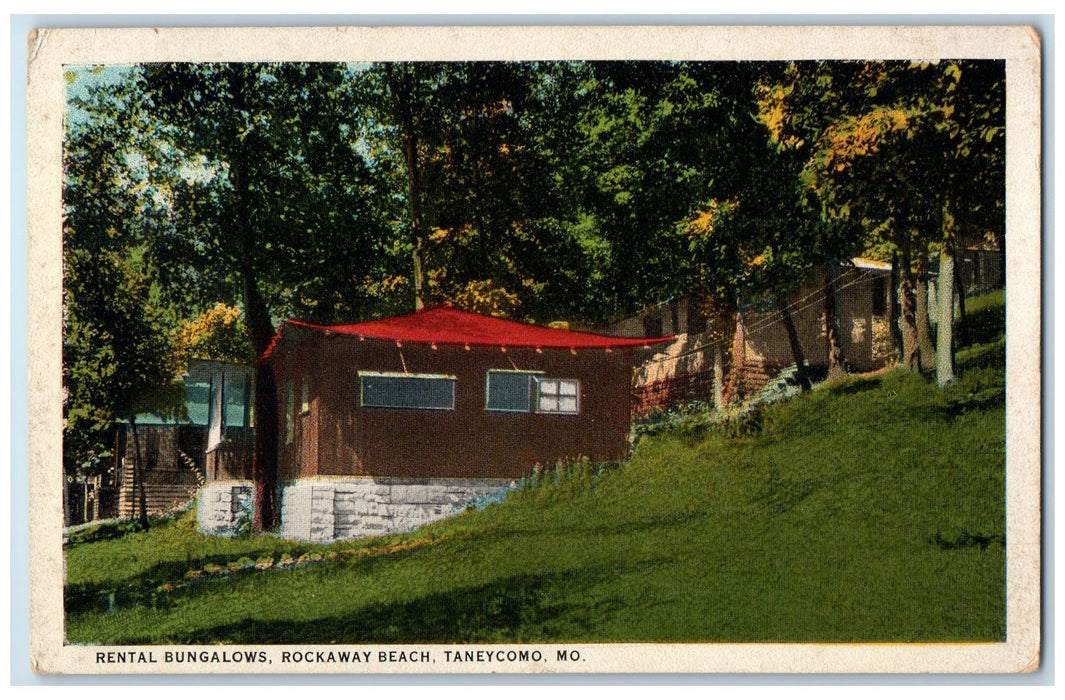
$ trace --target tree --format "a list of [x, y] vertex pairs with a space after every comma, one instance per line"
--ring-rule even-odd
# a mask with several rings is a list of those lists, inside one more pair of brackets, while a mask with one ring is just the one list
[[[904, 364], [915, 370], [931, 368], [934, 353], [938, 384], [942, 386], [953, 382], [951, 335], [953, 320], [953, 257], [959, 237], [974, 241], [990, 234], [1002, 241], [1004, 201], [1004, 67], [1000, 61], [950, 61], [934, 64], [892, 62], [791, 64], [786, 75], [768, 90], [768, 125], [775, 140], [785, 148], [810, 149], [803, 175], [807, 186], [820, 204], [823, 220], [862, 231], [868, 246], [900, 253]], [[924, 272], [930, 254], [940, 252], [940, 289], [948, 289], [938, 322], [938, 351], [933, 351], [928, 329]]]
[[565, 308], [565, 301], [586, 277], [573, 269], [584, 271], [583, 252], [572, 231], [573, 196], [557, 183], [567, 136], [558, 124], [561, 109], [576, 109], [576, 105], [559, 98], [562, 86], [570, 86], [571, 65], [485, 62], [375, 64], [353, 73], [353, 91], [359, 104], [368, 106], [363, 123], [365, 142], [374, 144], [372, 159], [404, 201], [394, 238], [410, 258], [405, 282], [416, 307], [445, 300], [468, 308], [549, 319]]
[[[141, 88], [151, 101], [150, 115], [164, 126], [166, 139], [181, 156], [172, 174], [174, 210], [184, 223], [189, 247], [209, 253], [175, 260], [176, 268], [211, 274], [224, 283], [226, 294], [214, 297], [241, 303], [252, 350], [257, 358], [269, 347], [278, 316], [295, 315], [320, 322], [348, 318], [370, 304], [364, 278], [376, 270], [381, 250], [387, 245], [386, 226], [376, 206], [386, 195], [358, 149], [357, 134], [346, 91], [351, 73], [343, 66], [326, 64], [171, 64], [144, 67]], [[260, 531], [273, 528], [277, 514], [277, 387], [269, 364], [255, 364], [256, 431], [253, 470], [256, 484], [255, 525]], [[195, 178], [187, 175], [190, 162], [199, 164]]]
[[120, 89], [100, 90], [74, 102], [80, 114], [94, 114], [99, 119], [68, 119], [64, 159], [64, 457], [66, 476], [98, 473], [106, 469], [117, 420], [129, 423], [135, 446], [134, 483], [139, 493], [141, 527], [148, 528], [145, 491], [145, 469], [136, 432], [136, 415], [147, 412], [173, 415], [183, 410], [183, 393], [167, 333], [168, 320], [150, 260], [145, 257], [141, 237], [145, 231], [167, 227], [167, 213], [157, 206], [137, 168], [132, 168], [121, 145], [128, 143], [140, 124], [126, 118], [125, 110], [137, 96]]
[[[240, 306], [248, 339], [243, 360], [251, 362], [269, 345], [278, 318], [291, 315], [323, 322], [347, 320], [380, 302], [367, 280], [377, 278], [390, 257], [386, 202], [389, 194], [362, 154], [348, 92], [350, 72], [346, 66], [319, 64], [172, 64], [124, 68], [91, 86], [89, 99], [72, 98], [71, 142], [72, 146], [66, 198], [68, 241], [92, 234], [87, 261], [114, 246], [142, 272], [161, 338], [205, 311], [204, 298]], [[276, 514], [276, 391], [268, 368], [257, 368], [257, 525], [270, 528]], [[89, 303], [85, 289], [73, 276], [95, 268], [79, 264], [78, 249], [68, 246], [68, 315]], [[91, 371], [91, 356], [72, 364], [72, 372]], [[77, 328], [69, 326], [68, 342], [77, 341]]]

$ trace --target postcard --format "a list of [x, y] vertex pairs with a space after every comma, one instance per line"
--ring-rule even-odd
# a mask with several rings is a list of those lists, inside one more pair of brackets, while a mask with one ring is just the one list
[[31, 667], [40, 674], [681, 673], [1024, 673], [1039, 669], [1041, 644], [1041, 59], [1039, 34], [1025, 26], [608, 26], [45, 29], [29, 35]]

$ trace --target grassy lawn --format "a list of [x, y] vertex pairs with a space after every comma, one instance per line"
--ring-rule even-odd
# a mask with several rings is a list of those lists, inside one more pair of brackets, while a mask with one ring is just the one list
[[[830, 642], [1001, 641], [1005, 636], [1004, 341], [999, 297], [970, 303], [960, 335], [972, 344], [958, 353], [959, 383], [942, 392], [926, 379], [899, 372], [850, 379], [763, 409], [757, 433], [737, 438], [696, 425], [641, 439], [629, 464], [608, 471], [582, 465], [512, 494], [506, 501], [405, 535], [320, 546], [288, 542], [271, 537], [211, 538], [198, 534], [190, 518], [177, 518], [146, 532], [67, 547], [67, 635], [70, 642], [106, 644], [211, 642], [596, 641]], [[286, 559], [317, 560], [302, 566], [278, 566]], [[272, 567], [258, 572], [250, 566], [260, 559]], [[196, 574], [217, 567], [230, 573]]]

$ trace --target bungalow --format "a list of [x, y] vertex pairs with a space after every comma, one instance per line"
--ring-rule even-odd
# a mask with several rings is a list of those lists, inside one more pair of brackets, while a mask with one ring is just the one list
[[[279, 394], [279, 470], [281, 483], [281, 536], [294, 539], [322, 541], [408, 530], [452, 514], [476, 500], [505, 490], [539, 466], [551, 466], [560, 460], [586, 457], [594, 461], [614, 461], [626, 458], [630, 420], [629, 403], [635, 349], [671, 338], [621, 338], [533, 325], [470, 313], [443, 304], [402, 316], [346, 325], [323, 326], [287, 320], [260, 361], [273, 366]], [[222, 496], [223, 509], [237, 498]]]
[[[693, 400], [710, 400], [714, 396], [715, 373], [719, 387], [724, 383], [723, 402], [759, 390], [774, 374], [794, 362], [786, 330], [775, 301], [743, 300], [728, 336], [724, 338], [707, 313], [708, 300], [694, 292], [619, 319], [600, 330], [608, 334], [629, 334], [637, 331], [657, 335], [670, 332], [676, 338], [668, 345], [657, 346], [654, 352], [641, 353], [635, 370], [632, 409], [635, 414]], [[836, 273], [837, 313], [845, 364], [854, 370], [867, 371], [883, 367], [895, 357], [892, 330], [892, 265], [857, 257]], [[808, 365], [827, 365], [828, 357], [824, 307], [824, 287], [820, 276], [806, 282], [791, 296], [789, 309]]]
[[249, 430], [251, 381], [249, 368], [220, 361], [201, 360], [194, 362], [182, 379], [185, 390], [185, 414], [181, 419], [146, 413], [135, 416], [136, 431], [125, 421], [116, 424], [113, 463], [106, 471], [68, 484], [68, 524], [115, 517], [134, 518], [139, 512], [139, 485], [135, 479], [134, 461], [139, 458], [145, 485], [146, 512], [150, 515], [162, 515], [184, 507], [196, 495], [205, 479], [247, 478], [250, 474]]

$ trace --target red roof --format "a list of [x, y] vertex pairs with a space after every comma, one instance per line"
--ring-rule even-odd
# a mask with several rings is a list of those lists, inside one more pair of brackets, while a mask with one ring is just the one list
[[295, 326], [346, 335], [411, 343], [482, 346], [576, 349], [597, 349], [637, 347], [673, 340], [674, 336], [654, 338], [640, 338], [611, 336], [546, 327], [487, 316], [457, 309], [447, 305], [438, 305], [425, 308], [410, 314], [352, 324], [325, 326], [290, 320], [283, 323], [270, 347], [260, 359], [265, 360], [271, 355], [287, 324]]

